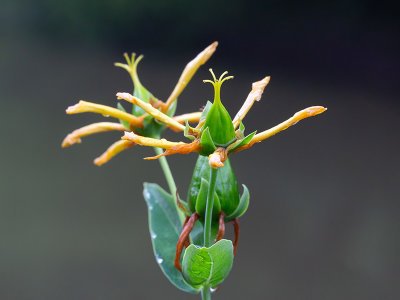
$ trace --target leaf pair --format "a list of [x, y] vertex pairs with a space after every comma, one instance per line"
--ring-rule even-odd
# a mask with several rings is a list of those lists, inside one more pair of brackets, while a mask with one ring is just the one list
[[182, 270], [183, 276], [188, 283], [194, 287], [208, 287], [215, 288], [228, 276], [233, 264], [233, 246], [231, 240], [222, 239], [209, 248], [196, 246], [192, 244], [186, 250], [183, 258], [182, 265], [183, 269]]
[[155, 257], [158, 264], [165, 275], [177, 288], [189, 293], [198, 293], [203, 285], [214, 287], [221, 283], [226, 277], [231, 269], [233, 262], [233, 249], [232, 242], [228, 240], [221, 240], [209, 248], [201, 248], [192, 244], [186, 250], [184, 255], [182, 264], [183, 270], [183, 276], [174, 266], [174, 261], [176, 246], [182, 227], [178, 214], [176, 210], [173, 197], [156, 184], [149, 183], [145, 183], [143, 193], [145, 199], [148, 207], [149, 217], [149, 228]]

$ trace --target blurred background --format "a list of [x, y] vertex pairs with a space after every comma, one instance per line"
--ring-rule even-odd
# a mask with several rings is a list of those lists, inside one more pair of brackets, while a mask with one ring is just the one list
[[[174, 288], [163, 275], [154, 259], [147, 224], [147, 210], [142, 195], [142, 182], [155, 182], [167, 188], [157, 161], [145, 161], [141, 158], [153, 154], [151, 149], [135, 146], [100, 168], [92, 164], [93, 159], [120, 137], [121, 133], [105, 133], [83, 139], [83, 143], [63, 150], [60, 145], [65, 135], [79, 127], [105, 118], [93, 114], [65, 115], [65, 109], [81, 99], [116, 106], [115, 92], [133, 90], [127, 72], [112, 66], [115, 61], [123, 61], [122, 52], [144, 53], [145, 57], [139, 68], [140, 81], [157, 97], [166, 100], [187, 62], [213, 41], [220, 41], [216, 53], [198, 72], [180, 98], [177, 113], [183, 113], [199, 109], [213, 95], [212, 88], [201, 81], [210, 78], [207, 68], [212, 67], [218, 74], [227, 70], [236, 78], [223, 86], [222, 101], [233, 116], [251, 89], [251, 83], [271, 74], [271, 80], [260, 102], [255, 104], [245, 120], [247, 132], [270, 128], [306, 106], [321, 105], [328, 107], [327, 113], [307, 120], [231, 159], [239, 181], [250, 187], [250, 208], [241, 221], [241, 238], [233, 269], [214, 299], [400, 299], [399, 184], [399, 57], [400, 50], [398, 9], [389, 1], [223, 1], [75, 0], [63, 1], [41, 0], [2, 0], [0, 7], [0, 86], [2, 146], [0, 150], [0, 300], [75, 299], [201, 299], [196, 295], [188, 295]], [[168, 158], [181, 195], [185, 197], [196, 156], [192, 154]], [[168, 132], [165, 137], [181, 141], [183, 136]]]

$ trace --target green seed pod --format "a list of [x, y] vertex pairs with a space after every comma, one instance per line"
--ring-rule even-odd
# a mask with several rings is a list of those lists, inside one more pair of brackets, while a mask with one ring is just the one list
[[[130, 73], [134, 87], [133, 92], [133, 96], [141, 100], [146, 103], [149, 103], [153, 100], [157, 100], [150, 91], [147, 90], [141, 83], [138, 76], [137, 71], [137, 67], [139, 63], [143, 58], [143, 54], [136, 58], [134, 52], [130, 58], [126, 53], [125, 57], [127, 61], [127, 65], [118, 63], [116, 65], [125, 69]], [[133, 127], [134, 131], [142, 136], [158, 138], [166, 126], [149, 115], [143, 119], [143, 127]], [[136, 105], [132, 105], [132, 115], [139, 117], [146, 113], [142, 108]], [[177, 104], [177, 101], [175, 101], [169, 108], [167, 112], [167, 116], [172, 116], [175, 112]], [[132, 128], [130, 123], [125, 121], [120, 121], [127, 129], [129, 132]], [[127, 112], [119, 102], [117, 108], [122, 111]]]
[[[235, 212], [238, 207], [240, 202], [237, 182], [228, 158], [224, 163], [224, 167], [219, 168], [216, 181], [216, 193], [217, 197], [215, 197], [213, 214], [214, 218], [220, 211], [223, 211], [227, 217], [228, 216]], [[210, 177], [211, 169], [208, 162], [208, 158], [200, 155], [195, 166], [193, 176], [189, 188], [187, 201], [188, 201], [190, 210], [198, 212], [200, 216], [204, 217], [204, 211], [201, 209], [197, 210], [197, 208], [204, 208], [205, 210], [205, 203], [197, 203], [197, 201], [203, 201], [205, 202], [207, 197], [198, 197], [201, 189], [202, 181], [208, 181]]]
[[210, 71], [215, 81], [206, 80], [203, 82], [210, 82], [214, 87], [215, 95], [213, 104], [208, 112], [203, 128], [204, 130], [208, 128], [211, 137], [213, 142], [216, 147], [227, 147], [236, 140], [236, 136], [234, 127], [232, 123], [232, 120], [229, 114], [221, 102], [220, 95], [220, 89], [223, 82], [234, 77], [231, 76], [223, 78], [227, 72], [225, 72], [220, 76], [219, 80], [216, 79], [214, 74], [210, 68]]

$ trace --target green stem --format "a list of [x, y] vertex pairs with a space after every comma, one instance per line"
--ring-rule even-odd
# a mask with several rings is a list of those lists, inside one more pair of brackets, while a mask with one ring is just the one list
[[[169, 188], [170, 192], [173, 197], [176, 195], [176, 185], [171, 171], [166, 158], [167, 157], [163, 156], [158, 159], [162, 169]], [[158, 155], [162, 154], [163, 152], [162, 148], [154, 147], [155, 153]]]
[[[175, 198], [177, 189], [176, 186], [172, 173], [166, 158], [167, 157], [163, 156], [158, 159], [162, 169], [169, 188], [171, 194], [173, 198]], [[175, 200], [175, 202], [176, 208], [181, 221], [183, 224], [184, 219], [184, 215], [179, 208], [176, 202]], [[163, 153], [163, 149], [154, 146], [154, 150], [157, 155], [159, 155]]]
[[211, 168], [210, 178], [209, 183], [209, 188], [207, 198], [205, 217], [204, 232], [204, 246], [206, 247], [210, 247], [212, 243], [211, 238], [211, 230], [212, 216], [214, 201], [215, 186], [218, 170], [218, 169]]
[[211, 292], [209, 287], [207, 286], [203, 287], [203, 288], [201, 292], [202, 300], [211, 300]]
[[[215, 187], [218, 169], [211, 168], [210, 178], [209, 183], [209, 188], [207, 196], [206, 210], [205, 214], [204, 233], [204, 247], [210, 247], [212, 243], [211, 236], [212, 213], [213, 211], [214, 199]], [[211, 294], [210, 287], [206, 285], [203, 288], [201, 292], [202, 300], [211, 300]]]

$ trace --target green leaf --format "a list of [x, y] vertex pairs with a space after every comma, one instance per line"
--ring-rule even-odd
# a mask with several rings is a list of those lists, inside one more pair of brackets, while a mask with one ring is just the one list
[[144, 183], [144, 187], [143, 194], [148, 207], [149, 222], [149, 226], [153, 249], [156, 260], [165, 275], [177, 288], [190, 293], [196, 293], [200, 291], [188, 285], [184, 280], [182, 275], [174, 266], [174, 262], [177, 242], [181, 233], [182, 227], [176, 208], [173, 197], [156, 184], [148, 183]]
[[209, 129], [207, 126], [203, 131], [201, 135], [201, 141], [200, 139], [201, 149], [201, 155], [207, 156], [211, 154], [217, 149], [210, 134]]
[[230, 153], [236, 149], [245, 145], [249, 144], [252, 139], [257, 132], [258, 131], [254, 131], [243, 139], [236, 142], [230, 146], [228, 148], [228, 153]]
[[239, 204], [235, 211], [230, 215], [226, 217], [225, 216], [225, 221], [228, 221], [233, 219], [238, 218], [244, 214], [247, 210], [249, 205], [249, 199], [250, 197], [249, 192], [247, 187], [243, 184], [243, 193], [240, 199]]
[[[128, 121], [126, 121], [119, 119], [120, 123], [129, 131], [131, 131], [130, 124]], [[117, 104], [117, 108], [122, 111], [125, 112], [126, 112], [126, 111], [122, 105], [118, 102]]]
[[218, 242], [209, 248], [204, 247], [200, 248], [192, 244], [186, 250], [184, 255], [182, 264], [183, 270], [183, 276], [188, 283], [195, 287], [210, 286], [214, 288], [220, 284], [227, 276], [232, 268], [233, 260], [233, 246], [231, 241], [223, 239]]

